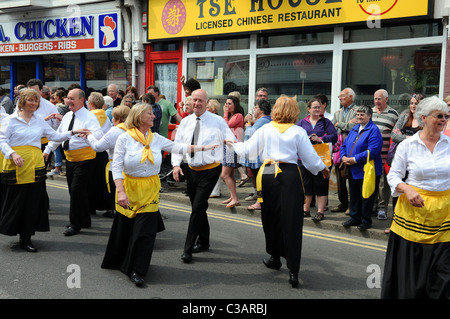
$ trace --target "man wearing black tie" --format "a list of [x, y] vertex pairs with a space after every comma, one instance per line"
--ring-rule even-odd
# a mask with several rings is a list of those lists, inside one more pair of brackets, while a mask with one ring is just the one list
[[[90, 214], [92, 209], [90, 197], [92, 193], [89, 188], [91, 184], [90, 179], [93, 174], [94, 164], [96, 153], [83, 138], [73, 135], [70, 140], [64, 142], [63, 147], [66, 158], [66, 174], [70, 198], [70, 213], [69, 215], [70, 223], [63, 235], [70, 236], [75, 235], [83, 228], [89, 228], [91, 225], [91, 219]], [[57, 131], [60, 132], [84, 128], [90, 130], [97, 140], [101, 138], [103, 134], [99, 122], [94, 114], [84, 107], [85, 99], [85, 93], [79, 88], [70, 90], [67, 96], [67, 101], [70, 111], [65, 114]], [[44, 151], [44, 158], [48, 157], [48, 154], [59, 146], [59, 143], [50, 141]]]
[[200, 252], [209, 249], [209, 240], [210, 230], [206, 211], [208, 207], [208, 199], [221, 173], [221, 163], [223, 156], [223, 145], [225, 139], [236, 139], [223, 118], [209, 112], [205, 109], [209, 100], [207, 91], [199, 89], [192, 92], [194, 113], [184, 118], [179, 127], [174, 141], [178, 143], [201, 145], [217, 144], [219, 147], [213, 150], [186, 155], [189, 167], [183, 172], [180, 167], [182, 159], [182, 155], [172, 154], [172, 158], [173, 174], [175, 181], [179, 181], [180, 174], [185, 176], [187, 183], [188, 192], [192, 207], [183, 254], [181, 258], [185, 263], [189, 263], [192, 259], [192, 253]]

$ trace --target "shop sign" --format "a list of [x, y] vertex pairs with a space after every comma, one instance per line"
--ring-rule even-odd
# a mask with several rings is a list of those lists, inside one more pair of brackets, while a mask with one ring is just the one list
[[148, 0], [148, 21], [147, 26], [148, 40], [174, 38], [257, 31], [316, 26], [333, 26], [341, 24], [367, 23], [368, 27], [380, 27], [380, 23], [373, 23], [391, 19], [424, 18], [432, 14], [431, 6], [432, 0], [414, 0], [414, 5], [411, 5], [411, 0], [247, 0], [243, 1], [231, 0]]
[[42, 54], [75, 52], [108, 51], [121, 50], [120, 14], [117, 12], [81, 16], [59, 17], [40, 19], [18, 21], [0, 22], [0, 56], [15, 55], [27, 55], [35, 53]]

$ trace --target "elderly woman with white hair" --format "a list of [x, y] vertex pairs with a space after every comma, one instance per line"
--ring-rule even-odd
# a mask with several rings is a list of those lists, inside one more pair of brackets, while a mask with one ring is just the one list
[[[450, 295], [450, 146], [450, 138], [442, 133], [447, 121], [447, 104], [437, 97], [424, 98], [418, 105], [414, 115], [423, 129], [408, 139], [399, 144], [389, 173], [387, 177], [393, 196], [399, 196], [391, 228], [386, 258], [381, 296], [383, 298], [441, 298], [448, 299]], [[408, 171], [408, 177], [403, 180]]]

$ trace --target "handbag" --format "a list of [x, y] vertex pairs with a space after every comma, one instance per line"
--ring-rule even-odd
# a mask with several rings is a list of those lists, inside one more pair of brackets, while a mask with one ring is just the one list
[[362, 187], [362, 194], [363, 198], [367, 199], [368, 198], [374, 193], [375, 189], [376, 174], [375, 169], [374, 160], [369, 160], [369, 150], [367, 150], [367, 161], [363, 168], [364, 170], [364, 175]]
[[398, 143], [392, 141], [392, 138], [390, 141], [390, 144], [386, 160], [387, 165], [390, 167], [394, 158], [397, 146], [398, 146]]
[[313, 144], [314, 149], [315, 149], [317, 154], [328, 168], [330, 166], [332, 165], [331, 159], [330, 148], [329, 143], [321, 143], [317, 144]]
[[[350, 176], [350, 169], [347, 164], [345, 164], [342, 162], [340, 166], [339, 166], [341, 178], [344, 179], [348, 179]], [[354, 147], [356, 143], [360, 137], [364, 132], [363, 130], [357, 137], [353, 143], [353, 145], [349, 154], [347, 157], [350, 157]]]
[[340, 155], [340, 149], [343, 143], [343, 138], [342, 134], [338, 134], [338, 139], [336, 143], [334, 145], [333, 143], [332, 152], [332, 159], [334, 164], [339, 164], [341, 160]]

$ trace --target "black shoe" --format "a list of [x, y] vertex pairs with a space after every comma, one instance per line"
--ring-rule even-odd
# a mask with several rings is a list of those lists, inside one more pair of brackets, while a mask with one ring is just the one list
[[357, 226], [361, 224], [357, 222], [352, 219], [350, 219], [342, 223], [342, 226], [348, 228], [346, 227]]
[[20, 242], [20, 247], [26, 251], [29, 252], [37, 252], [37, 250], [33, 245], [30, 239], [21, 239]]
[[182, 259], [184, 263], [190, 263], [192, 260], [192, 254], [190, 253], [185, 252], [181, 255], [181, 259]]
[[80, 231], [80, 229], [77, 229], [71, 226], [69, 226], [64, 233], [65, 236], [72, 236], [78, 234]]
[[298, 275], [297, 273], [292, 273], [290, 270], [289, 275], [289, 282], [292, 286], [292, 288], [294, 288], [298, 287], [299, 284]]
[[137, 287], [142, 287], [144, 283], [145, 282], [143, 277], [134, 272], [134, 273], [131, 274], [130, 279]]
[[192, 253], [197, 253], [208, 250], [209, 248], [210, 247], [205, 245], [199, 244], [195, 244], [193, 248]]
[[370, 226], [372, 225], [366, 225], [368, 224], [361, 223], [361, 224], [356, 227], [361, 231], [364, 231], [372, 227]]
[[103, 212], [103, 217], [112, 218], [114, 218], [115, 214], [114, 210], [110, 210], [106, 211], [104, 214]]
[[278, 270], [281, 268], [282, 264], [279, 258], [277, 258], [272, 256], [268, 259], [264, 258], [263, 261], [264, 265], [268, 268]]

